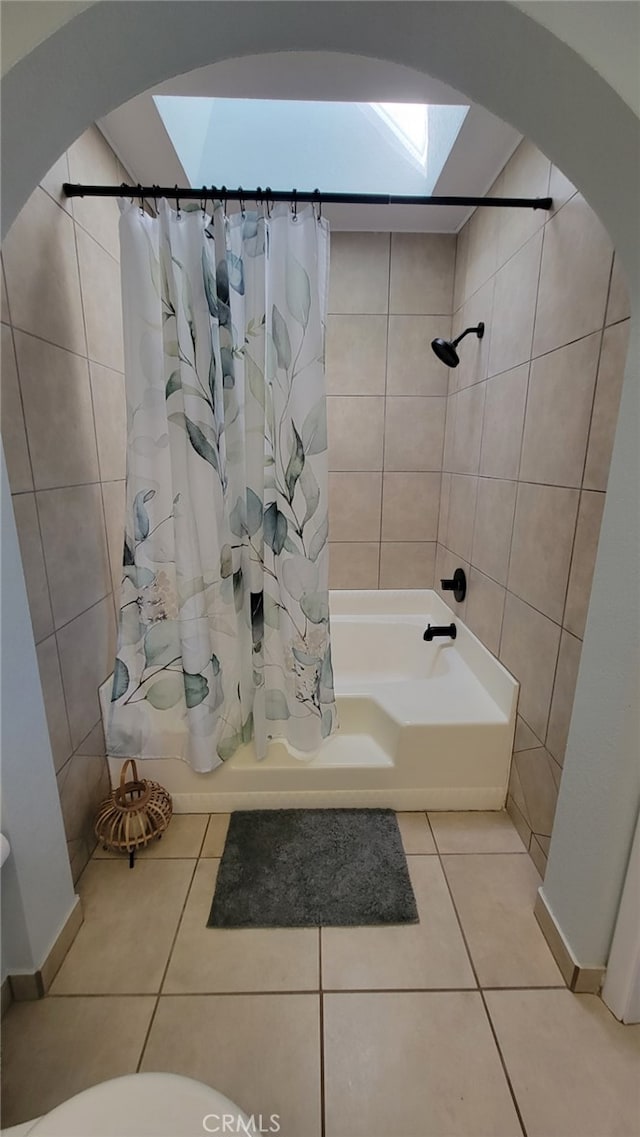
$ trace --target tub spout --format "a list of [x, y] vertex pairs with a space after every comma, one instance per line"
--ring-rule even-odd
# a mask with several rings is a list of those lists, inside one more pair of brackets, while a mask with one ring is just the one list
[[458, 633], [455, 623], [451, 623], [450, 625], [444, 626], [433, 626], [429, 624], [423, 635], [423, 639], [426, 641], [431, 641], [436, 637], [449, 637], [454, 641]]

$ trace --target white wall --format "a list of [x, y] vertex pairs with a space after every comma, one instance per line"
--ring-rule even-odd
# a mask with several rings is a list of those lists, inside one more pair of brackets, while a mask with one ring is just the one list
[[[389, 60], [433, 74], [512, 123], [565, 171], [606, 225], [628, 276], [634, 324], [577, 693], [549, 868], [548, 899], [579, 963], [596, 965], [606, 960], [640, 799], [637, 714], [629, 693], [640, 684], [637, 644], [639, 619], [637, 469], [640, 284], [640, 122], [628, 105], [577, 53], [510, 4], [451, 3], [265, 4], [249, 2], [218, 8], [217, 4], [198, 5], [197, 20], [185, 19], [185, 4], [148, 2], [117, 5], [96, 4], [67, 24], [3, 77], [4, 231], [43, 173], [89, 122], [168, 76], [236, 55], [277, 50], [343, 51]], [[594, 41], [590, 52], [605, 76], [616, 66], [634, 83], [623, 38], [613, 21], [607, 24], [607, 44], [620, 35], [619, 53]]]
[[35, 649], [3, 451], [1, 492], [2, 618], [2, 714], [1, 723], [2, 829], [12, 849], [2, 869], [2, 982], [8, 974], [36, 971], [41, 966], [75, 905], [63, 824], [36, 661]]

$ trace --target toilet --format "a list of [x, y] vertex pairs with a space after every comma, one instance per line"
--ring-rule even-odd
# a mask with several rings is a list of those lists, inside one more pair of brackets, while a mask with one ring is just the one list
[[122, 1137], [201, 1137], [207, 1133], [245, 1136], [255, 1132], [251, 1121], [233, 1102], [212, 1088], [192, 1079], [169, 1073], [143, 1073], [127, 1075], [90, 1087], [38, 1119], [2, 1130], [0, 1137]]

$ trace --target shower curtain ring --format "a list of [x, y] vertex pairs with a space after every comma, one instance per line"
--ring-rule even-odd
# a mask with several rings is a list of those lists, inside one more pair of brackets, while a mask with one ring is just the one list
[[206, 197], [207, 195], [206, 186], [203, 185], [202, 189], [201, 210], [203, 215], [203, 219], [206, 218]]
[[294, 188], [292, 192], [292, 219], [297, 222], [297, 189]]
[[316, 218], [319, 224], [322, 219], [322, 200], [320, 196], [320, 192], [317, 186], [314, 191], [314, 194], [318, 196], [314, 204], [314, 212], [316, 206], [317, 208]]
[[178, 221], [181, 217], [180, 202], [179, 198], [178, 187], [177, 182], [174, 187], [175, 191], [176, 207], [176, 214]]
[[142, 186], [139, 182], [137, 187], [138, 191], [138, 195], [140, 200], [140, 212], [143, 217], [144, 215], [144, 198], [142, 190]]
[[239, 186], [238, 191], [240, 209], [243, 219], [245, 216], [245, 201], [242, 195], [243, 193], [242, 188], [243, 187]]
[[154, 210], [157, 217], [158, 214], [158, 195], [159, 187], [156, 183], [153, 186], [153, 190]]
[[273, 202], [271, 196], [272, 192], [270, 187], [268, 185], [265, 189], [265, 202], [267, 217], [269, 219], [271, 218], [272, 206]]

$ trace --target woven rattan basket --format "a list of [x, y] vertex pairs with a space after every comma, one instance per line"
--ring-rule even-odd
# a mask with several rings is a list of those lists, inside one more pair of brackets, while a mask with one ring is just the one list
[[[130, 868], [134, 863], [135, 852], [161, 836], [166, 829], [172, 816], [172, 800], [168, 791], [154, 781], [139, 778], [135, 760], [129, 759], [122, 765], [119, 786], [114, 789], [110, 797], [102, 802], [97, 812], [94, 824], [95, 835], [104, 849], [129, 854]], [[126, 781], [128, 767], [131, 767], [132, 780]]]

